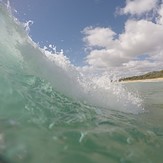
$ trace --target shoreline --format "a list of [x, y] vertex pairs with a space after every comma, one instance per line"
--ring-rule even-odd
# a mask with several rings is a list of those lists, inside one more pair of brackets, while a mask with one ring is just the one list
[[120, 81], [120, 83], [129, 83], [142, 82], [163, 82], [163, 78], [155, 78], [151, 79], [147, 79], [137, 80], [132, 80]]

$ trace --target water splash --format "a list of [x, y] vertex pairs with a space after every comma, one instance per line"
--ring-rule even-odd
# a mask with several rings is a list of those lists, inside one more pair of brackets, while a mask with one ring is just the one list
[[143, 110], [141, 106], [142, 100], [136, 94], [129, 92], [118, 82], [111, 82], [110, 75], [109, 73], [105, 73], [96, 75], [92, 75], [84, 74], [79, 68], [72, 65], [70, 61], [63, 53], [63, 51], [57, 53], [52, 45], [49, 46], [54, 49], [52, 51], [48, 51], [47, 48], [42, 48], [31, 39], [27, 33], [26, 28], [29, 28], [28, 24], [25, 25], [17, 20], [7, 11], [3, 5], [0, 5], [0, 13], [1, 11], [0, 20], [0, 59], [1, 71], [5, 74], [3, 71], [13, 75], [19, 73], [27, 75], [32, 75], [44, 79], [49, 82], [50, 82], [54, 89], [62, 94], [71, 98], [75, 100], [83, 102], [93, 106], [106, 108], [107, 113], [107, 109], [118, 110], [124, 112], [137, 113]]

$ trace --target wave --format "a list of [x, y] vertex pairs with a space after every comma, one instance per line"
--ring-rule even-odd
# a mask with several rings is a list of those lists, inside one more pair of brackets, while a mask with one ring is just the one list
[[[143, 111], [142, 100], [138, 94], [130, 92], [121, 84], [117, 82], [111, 82], [110, 75], [112, 75], [107, 72], [100, 74], [96, 75], [83, 73], [82, 67], [78, 67], [74, 66], [66, 56], [61, 52], [49, 52], [46, 48], [42, 48], [32, 40], [28, 33], [25, 29], [27, 26], [17, 20], [8, 10], [5, 5], [1, 3], [0, 6], [0, 73], [0, 87], [4, 90], [2, 94], [4, 99], [8, 97], [14, 89], [17, 90], [21, 90], [20, 94], [24, 93], [31, 89], [27, 83], [31, 82], [35, 79], [40, 79], [40, 81], [46, 81], [45, 88], [49, 82], [54, 91], [63, 96], [74, 100], [75, 101], [83, 104], [89, 106], [89, 105], [94, 106], [97, 108], [106, 108], [101, 110], [106, 114], [108, 110], [117, 110], [122, 112], [133, 113], [138, 113]], [[26, 79], [26, 89], [22, 88], [22, 82], [23, 84]], [[35, 91], [39, 91], [39, 89], [35, 89]], [[11, 99], [14, 100], [20, 100], [18, 99]]]

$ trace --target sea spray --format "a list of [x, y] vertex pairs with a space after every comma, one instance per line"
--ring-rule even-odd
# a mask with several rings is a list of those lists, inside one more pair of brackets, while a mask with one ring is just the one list
[[[163, 159], [162, 155], [163, 151], [163, 141], [162, 137], [163, 133], [162, 110], [162, 90], [163, 84], [159, 83], [141, 83], [124, 85], [120, 83], [111, 81], [110, 73], [106, 72], [102, 74], [94, 74], [84, 73], [81, 67], [75, 67], [62, 52], [50, 52], [34, 43], [25, 30], [24, 25], [14, 18], [6, 9], [3, 5], [0, 5], [0, 161], [16, 163], [38, 163], [53, 162], [66, 163], [79, 162], [92, 163], [101, 162], [105, 163], [120, 162], [161, 162]], [[138, 114], [128, 114], [131, 113], [140, 113], [142, 110], [142, 101], [138, 94], [128, 91], [127, 88], [132, 90], [133, 86], [145, 100], [144, 106], [148, 113]]]
[[1, 50], [0, 54], [1, 60], [1, 68], [5, 66], [10, 67], [10, 71], [16, 71], [13, 73], [17, 74], [19, 72], [24, 73], [28, 75], [32, 75], [46, 80], [50, 82], [55, 90], [65, 95], [78, 101], [84, 102], [94, 106], [102, 107], [108, 109], [115, 109], [120, 111], [125, 112], [137, 113], [142, 110], [141, 104], [141, 100], [136, 94], [128, 92], [122, 85], [117, 82], [111, 82], [108, 73], [104, 73], [97, 76], [89, 76], [82, 73], [80, 69], [71, 64], [67, 57], [63, 56], [63, 52], [59, 52], [53, 53], [49, 51], [44, 48], [39, 48], [38, 44], [34, 43], [25, 30], [23, 24], [19, 22], [11, 15], [10, 16], [8, 12], [1, 4], [0, 9], [1, 9], [0, 24], [0, 42]]

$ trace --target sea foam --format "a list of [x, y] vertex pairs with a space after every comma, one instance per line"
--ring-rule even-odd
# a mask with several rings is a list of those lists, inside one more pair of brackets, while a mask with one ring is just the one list
[[[51, 84], [55, 90], [75, 100], [86, 103], [93, 106], [105, 108], [106, 113], [108, 109], [113, 109], [125, 112], [133, 113], [137, 113], [143, 110], [142, 106], [142, 102], [141, 98], [136, 93], [128, 92], [124, 86], [118, 82], [112, 82], [109, 76], [112, 75], [108, 72], [104, 72], [100, 74], [93, 74], [87, 73], [82, 71], [83, 68], [74, 66], [69, 59], [65, 56], [63, 52], [50, 51], [46, 47], [42, 48], [37, 44], [31, 38], [26, 30], [27, 28], [29, 31], [29, 27], [27, 23], [25, 25], [17, 20], [8, 10], [4, 5], [0, 4], [0, 61], [1, 67], [9, 67], [16, 73], [21, 72], [29, 75], [33, 75], [46, 80], [51, 83]], [[12, 68], [17, 67], [16, 70]], [[50, 47], [54, 47], [51, 44]], [[5, 56], [3, 55], [5, 52]]]

